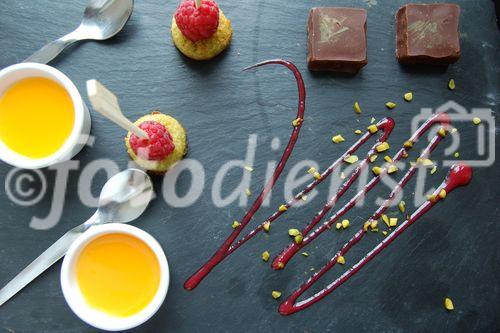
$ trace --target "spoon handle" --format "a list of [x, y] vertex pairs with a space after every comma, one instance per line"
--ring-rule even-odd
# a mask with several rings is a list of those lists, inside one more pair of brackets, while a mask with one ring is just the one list
[[0, 290], [0, 307], [7, 301], [21, 290], [32, 281], [55, 263], [65, 255], [70, 246], [84, 231], [88, 229], [88, 226], [96, 223], [100, 220], [98, 214], [96, 213], [85, 223], [70, 230], [60, 238], [44, 252], [23, 270], [19, 274]]
[[29, 57], [22, 62], [30, 62], [46, 64], [52, 60], [64, 50], [68, 46], [78, 40], [73, 37], [73, 32], [58, 39], [47, 44], [39, 50]]

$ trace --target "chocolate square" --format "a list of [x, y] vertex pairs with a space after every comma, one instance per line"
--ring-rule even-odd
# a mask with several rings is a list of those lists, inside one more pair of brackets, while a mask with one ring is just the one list
[[450, 64], [455, 62], [461, 57], [460, 45], [459, 26], [460, 6], [453, 4], [407, 4], [399, 9], [396, 15], [396, 30], [397, 42], [396, 55], [399, 62], [404, 63], [443, 64]]
[[360, 69], [367, 64], [366, 41], [366, 19], [367, 15], [365, 9], [327, 7], [311, 8], [308, 21], [308, 56], [307, 60], [309, 69], [315, 71], [327, 71], [355, 73]]

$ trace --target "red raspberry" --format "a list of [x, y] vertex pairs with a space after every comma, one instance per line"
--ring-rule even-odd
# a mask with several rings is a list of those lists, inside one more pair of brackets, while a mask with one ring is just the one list
[[146, 121], [138, 126], [146, 132], [148, 133], [149, 139], [144, 139], [132, 134], [130, 138], [130, 145], [136, 155], [142, 159], [157, 161], [163, 160], [165, 158], [174, 151], [175, 147], [172, 136], [168, 131], [165, 126], [157, 122], [151, 121]]
[[212, 0], [201, 0], [201, 5], [197, 8], [194, 0], [185, 0], [180, 4], [175, 13], [175, 17], [176, 23], [183, 35], [190, 40], [194, 42], [210, 38], [217, 30], [219, 22], [219, 9], [217, 3]]

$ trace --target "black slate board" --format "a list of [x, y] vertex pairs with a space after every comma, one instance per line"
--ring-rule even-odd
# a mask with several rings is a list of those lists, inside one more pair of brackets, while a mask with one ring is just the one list
[[[314, 332], [389, 331], [498, 331], [500, 327], [500, 266], [498, 188], [499, 175], [495, 165], [475, 170], [473, 182], [467, 187], [458, 190], [421, 220], [354, 278], [317, 305], [291, 317], [282, 317], [277, 312], [277, 302], [270, 297], [271, 290], [278, 289], [288, 294], [338, 249], [347, 236], [328, 233], [308, 249], [310, 258], [297, 257], [282, 272], [273, 272], [259, 258], [264, 248], [276, 253], [287, 241], [285, 233], [290, 226], [300, 226], [318, 210], [328, 193], [324, 188], [315, 201], [291, 213], [274, 227], [270, 237], [259, 236], [224, 262], [192, 293], [182, 289], [183, 281], [210, 256], [229, 233], [231, 220], [241, 218], [244, 212], [236, 203], [224, 208], [213, 207], [210, 189], [216, 172], [227, 160], [244, 158], [249, 134], [258, 133], [257, 158], [251, 186], [256, 192], [263, 182], [266, 163], [279, 157], [269, 148], [272, 137], [288, 140], [289, 124], [296, 107], [296, 88], [291, 75], [282, 68], [264, 68], [255, 73], [241, 73], [242, 68], [261, 60], [280, 57], [293, 61], [303, 73], [308, 91], [306, 119], [301, 136], [286, 172], [297, 162], [307, 159], [315, 160], [323, 168], [342, 153], [347, 145], [331, 145], [332, 133], [342, 132], [349, 143], [354, 140], [353, 129], [367, 126], [372, 118], [393, 117], [397, 124], [390, 141], [396, 146], [403, 142], [410, 132], [410, 119], [423, 107], [436, 107], [451, 99], [467, 107], [487, 107], [496, 112], [499, 97], [500, 47], [493, 2], [470, 0], [455, 1], [461, 5], [462, 59], [448, 69], [400, 67], [394, 57], [394, 13], [405, 1], [358, 1], [336, 0], [294, 1], [248, 0], [235, 2], [220, 0], [219, 4], [233, 23], [234, 39], [230, 49], [213, 61], [200, 63], [183, 58], [173, 46], [169, 34], [170, 17], [179, 1], [137, 1], [131, 21], [117, 37], [107, 42], [88, 42], [72, 47], [51, 64], [70, 76], [82, 93], [86, 79], [96, 78], [120, 95], [122, 107], [131, 118], [136, 118], [156, 107], [177, 117], [187, 127], [190, 144], [189, 157], [202, 161], [206, 173], [205, 190], [195, 206], [188, 208], [169, 208], [161, 198], [155, 200], [142, 219], [135, 224], [154, 235], [165, 249], [171, 268], [171, 284], [166, 302], [154, 318], [135, 331], [139, 332], [272, 331]], [[368, 65], [356, 76], [310, 73], [306, 67], [306, 23], [309, 7], [322, 6], [361, 6], [368, 10]], [[35, 231], [28, 226], [32, 216], [45, 217], [49, 211], [51, 199], [48, 193], [38, 205], [23, 208], [11, 202], [4, 191], [0, 191], [0, 286], [4, 284], [67, 230], [87, 219], [94, 211], [81, 205], [77, 192], [79, 171], [71, 171], [62, 221], [48, 231]], [[0, 68], [21, 61], [45, 43], [73, 29], [79, 20], [86, 1], [53, 1], [1, 0], [0, 5]], [[57, 264], [0, 309], [0, 332], [68, 332], [93, 331], [71, 312], [63, 299], [59, 284], [60, 264]], [[122, 147], [122, 131], [98, 115], [92, 114], [96, 143], [75, 158], [84, 166], [99, 158], [112, 158], [123, 170], [129, 161]], [[466, 123], [456, 125], [464, 136], [460, 150], [462, 158], [472, 157], [475, 146], [475, 128]], [[373, 198], [387, 194], [387, 187], [373, 192], [366, 205], [350, 213], [351, 222], [357, 225], [374, 210]], [[271, 207], [277, 207], [283, 200], [283, 177], [271, 200]], [[383, 237], [379, 234], [352, 252], [359, 256]], [[189, 174], [179, 177], [176, 190], [182, 194], [189, 188]], [[456, 310], [449, 313], [441, 306], [445, 295], [454, 299]], [[91, 186], [96, 195], [106, 178], [101, 172]], [[415, 95], [413, 103], [403, 103], [401, 95], [411, 89]], [[357, 99], [364, 109], [361, 116], [354, 116], [352, 105]], [[395, 99], [400, 105], [393, 111], [385, 110], [384, 102]], [[447, 172], [443, 169], [426, 186], [436, 186]], [[239, 172], [225, 182], [229, 190], [239, 182]], [[43, 170], [52, 191], [55, 171]], [[3, 163], [0, 167], [0, 179], [4, 180], [11, 168]], [[457, 81], [457, 89], [452, 93], [446, 87], [451, 76]], [[257, 217], [265, 218], [272, 208], [264, 208]], [[156, 178], [156, 190], [161, 191], [161, 179]], [[440, 160], [443, 151], [440, 147], [434, 155]]]

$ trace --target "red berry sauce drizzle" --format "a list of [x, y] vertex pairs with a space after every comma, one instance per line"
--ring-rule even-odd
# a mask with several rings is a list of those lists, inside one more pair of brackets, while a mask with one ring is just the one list
[[[435, 205], [441, 199], [438, 194], [443, 188], [448, 194], [457, 187], [467, 185], [472, 177], [472, 169], [466, 165], [453, 165], [445, 180], [435, 192], [433, 196], [423, 204], [388, 236], [363, 258], [333, 282], [312, 296], [301, 301], [296, 300], [336, 264], [338, 257], [344, 255], [356, 244], [361, 240], [367, 231], [362, 227], [335, 255], [329, 262], [313, 275], [280, 305], [279, 312], [284, 315], [289, 315], [308, 307], [320, 300], [344, 283], [386, 247], [408, 227]], [[350, 187], [369, 164], [369, 159], [375, 152], [377, 146], [381, 143], [386, 141], [394, 127], [394, 121], [390, 118], [386, 118], [375, 124], [381, 134], [376, 142], [350, 176], [340, 187], [337, 192], [302, 231], [304, 238], [301, 244], [292, 243], [273, 260], [272, 269], [283, 269], [290, 259], [304, 247], [310, 243], [323, 232], [328, 229], [359, 202], [370, 190], [374, 188], [387, 173], [387, 168], [382, 169], [381, 173], [375, 177], [345, 205], [336, 212], [326, 221], [315, 229], [313, 229], [331, 209], [340, 198]], [[232, 233], [207, 263], [203, 266], [185, 282], [184, 287], [188, 290], [193, 290], [215, 266], [263, 229], [265, 223], [273, 222], [286, 212], [286, 210], [278, 210], [268, 217], [265, 222], [261, 224], [237, 241], [236, 239], [260, 207], [266, 196], [272, 188], [282, 171], [292, 151], [300, 130], [301, 121], [294, 129], [288, 144], [278, 165], [272, 177], [241, 222], [241, 226], [236, 229]], [[341, 165], [345, 157], [352, 154], [360, 148], [374, 133], [367, 131], [364, 135], [322, 173], [320, 177], [309, 184], [293, 198], [285, 204], [286, 208], [293, 207], [305, 195], [311, 191]], [[388, 198], [369, 219], [378, 220], [392, 203], [397, 195], [414, 175], [418, 169], [418, 164], [413, 164], [391, 192]], [[305, 102], [305, 89], [300, 73], [292, 63], [282, 60], [271, 60], [257, 64], [247, 69], [269, 64], [278, 64], [286, 66], [294, 73], [299, 91], [299, 104], [297, 118], [303, 119]], [[415, 143], [428, 131], [434, 126], [438, 124], [445, 128], [450, 126], [450, 117], [444, 113], [439, 113], [427, 120], [412, 136], [408, 141]], [[443, 138], [437, 133], [420, 155], [419, 159], [427, 159]], [[409, 148], [402, 147], [392, 159], [394, 163], [407, 156]]]
[[[297, 299], [336, 264], [338, 256], [343, 256], [355, 245], [359, 242], [368, 231], [361, 227], [353, 237], [338, 251], [334, 257], [287, 298], [279, 307], [279, 312], [283, 315], [289, 315], [309, 307], [329, 294], [345, 282], [390, 244], [412, 224], [433, 207], [438, 201], [442, 200], [437, 193], [443, 188], [448, 194], [458, 187], [467, 185], [470, 181], [472, 177], [472, 168], [464, 164], [452, 165], [449, 173], [444, 181], [433, 194], [434, 199], [425, 201], [420, 207], [391, 233], [360, 260], [334, 281], [312, 296], [301, 301], [297, 302]], [[372, 220], [380, 217], [390, 204], [395, 196], [409, 180], [415, 172], [415, 169], [408, 171], [391, 193], [389, 198], [377, 210], [372, 216]]]
[[300, 131], [304, 117], [306, 92], [302, 77], [295, 65], [287, 61], [279, 59], [275, 59], [262, 62], [244, 69], [246, 70], [270, 64], [278, 64], [287, 67], [294, 75], [297, 83], [299, 99], [296, 119], [299, 119], [292, 131], [291, 136], [279, 163], [276, 168], [271, 178], [266, 184], [263, 190], [254, 202], [249, 210], [242, 219], [240, 227], [236, 228], [212, 257], [211, 259], [184, 283], [185, 290], [191, 290], [195, 288], [212, 269], [226, 257], [228, 256], [228, 251], [230, 247], [261, 206], [265, 198], [272, 189], [278, 179], [288, 160], [292, 152]]

